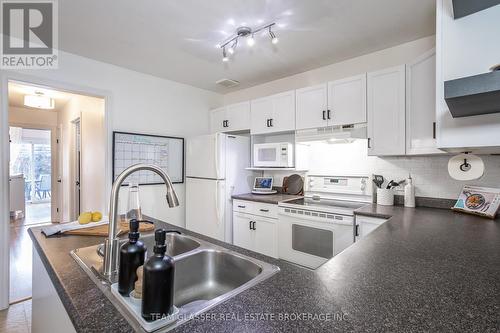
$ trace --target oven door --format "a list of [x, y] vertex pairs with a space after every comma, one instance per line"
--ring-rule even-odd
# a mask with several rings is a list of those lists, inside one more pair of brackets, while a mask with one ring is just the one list
[[287, 214], [283, 214], [280, 210], [279, 221], [279, 254], [280, 258], [312, 269], [316, 269], [335, 255], [335, 228], [333, 224], [323, 221], [316, 221], [310, 218], [308, 220], [298, 216], [297, 217]]
[[281, 152], [279, 148], [279, 145], [275, 144], [255, 144], [254, 147], [254, 166], [261, 167], [282, 167], [281, 162]]

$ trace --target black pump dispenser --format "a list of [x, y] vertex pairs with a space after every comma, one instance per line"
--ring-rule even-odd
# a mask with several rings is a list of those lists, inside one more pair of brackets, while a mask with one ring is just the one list
[[166, 232], [163, 228], [155, 231], [155, 239], [156, 243], [154, 247], [154, 255], [148, 259], [143, 268], [143, 282], [142, 305], [142, 314], [143, 318], [149, 321], [160, 319], [172, 313], [173, 309], [174, 283], [174, 277], [175, 267], [173, 258], [165, 255], [166, 249], [165, 243], [166, 237]]
[[137, 280], [137, 274], [136, 272], [138, 267], [144, 264], [146, 252], [146, 248], [143, 242], [139, 241], [140, 234], [139, 231], [139, 221], [133, 219], [128, 223], [130, 224], [129, 241], [121, 246], [120, 250], [118, 290], [121, 295], [128, 296], [134, 288], [134, 285]]

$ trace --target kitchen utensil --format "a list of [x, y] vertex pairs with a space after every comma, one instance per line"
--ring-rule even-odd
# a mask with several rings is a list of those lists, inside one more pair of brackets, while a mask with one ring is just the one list
[[376, 185], [378, 188], [382, 188], [382, 185], [384, 182], [385, 181], [383, 176], [381, 175], [373, 175], [373, 181]]
[[303, 179], [300, 175], [296, 174], [293, 174], [287, 177], [284, 177], [283, 182], [283, 193], [288, 194], [294, 195], [298, 195], [303, 193], [303, 186], [304, 184]]
[[395, 180], [391, 180], [388, 184], [386, 188], [387, 189], [394, 189], [392, 188], [397, 187], [399, 186], [405, 182], [405, 180], [404, 180], [397, 182], [393, 181]]

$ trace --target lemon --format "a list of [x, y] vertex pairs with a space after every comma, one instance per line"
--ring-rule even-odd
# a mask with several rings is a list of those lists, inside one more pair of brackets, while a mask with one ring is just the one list
[[83, 212], [85, 213], [81, 213], [78, 219], [79, 224], [87, 224], [91, 222], [92, 218], [92, 213], [90, 212]]
[[102, 218], [102, 213], [98, 211], [94, 212], [92, 212], [92, 216], [91, 218], [92, 222], [99, 222]]

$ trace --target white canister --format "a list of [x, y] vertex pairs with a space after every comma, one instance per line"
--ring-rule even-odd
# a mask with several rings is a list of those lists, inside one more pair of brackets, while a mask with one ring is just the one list
[[394, 193], [393, 189], [386, 189], [378, 188], [377, 191], [377, 204], [381, 205], [392, 206], [394, 205]]

